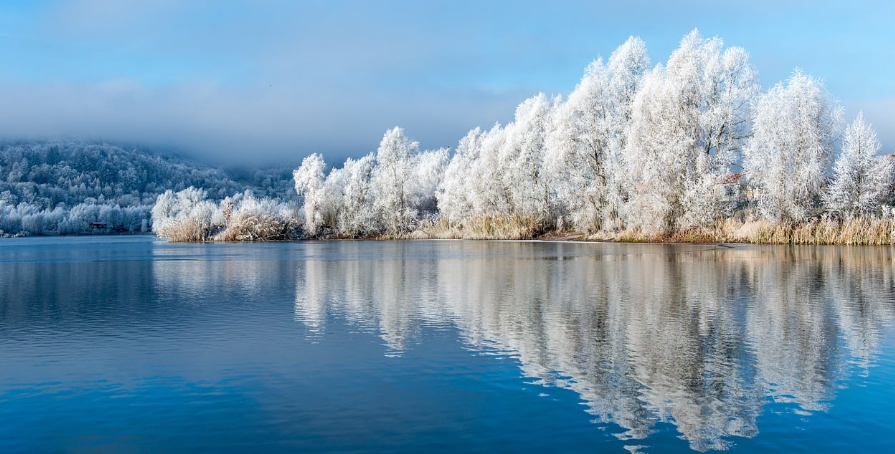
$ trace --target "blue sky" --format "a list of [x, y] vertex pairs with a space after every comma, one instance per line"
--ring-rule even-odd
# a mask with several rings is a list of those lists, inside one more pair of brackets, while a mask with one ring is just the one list
[[721, 36], [727, 45], [746, 48], [765, 88], [786, 78], [796, 67], [824, 79], [833, 95], [843, 104], [847, 121], [861, 108], [880, 134], [886, 153], [895, 150], [895, 2], [755, 1], [738, 4], [713, 1], [663, 2], [527, 1], [273, 1], [86, 0], [82, 1], [4, 1], [0, 7], [0, 136], [10, 138], [70, 136], [139, 142], [174, 147], [217, 162], [295, 163], [311, 152], [323, 152], [329, 162], [374, 151], [384, 130], [399, 124], [426, 149], [453, 145], [471, 128], [510, 120], [518, 102], [538, 92], [567, 95], [591, 60], [610, 53], [630, 35], [645, 39], [653, 63], [664, 62], [684, 34], [697, 27], [705, 36]]

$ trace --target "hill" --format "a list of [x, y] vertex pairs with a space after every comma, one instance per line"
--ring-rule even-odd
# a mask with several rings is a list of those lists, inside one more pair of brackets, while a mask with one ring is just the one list
[[287, 199], [294, 198], [290, 168], [253, 170], [239, 169], [224, 170], [190, 160], [178, 155], [140, 147], [127, 147], [111, 143], [80, 141], [36, 141], [32, 142], [13, 142], [0, 144], [0, 234], [14, 234], [24, 232], [35, 234], [71, 234], [95, 232], [133, 232], [145, 229], [150, 217], [148, 213], [159, 194], [169, 189], [177, 191], [191, 186], [203, 188], [211, 199], [219, 199], [249, 190], [257, 195]]

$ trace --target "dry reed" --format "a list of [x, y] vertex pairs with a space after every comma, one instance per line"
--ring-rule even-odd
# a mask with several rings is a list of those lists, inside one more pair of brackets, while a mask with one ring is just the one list
[[422, 236], [430, 238], [485, 239], [553, 239], [627, 242], [744, 243], [767, 244], [834, 245], [895, 245], [895, 217], [883, 217], [863, 215], [839, 219], [827, 216], [812, 219], [797, 223], [785, 223], [775, 224], [765, 220], [725, 220], [712, 227], [674, 232], [649, 232], [637, 229], [631, 229], [614, 232], [599, 232], [587, 234], [571, 231], [546, 230], [534, 218], [480, 218], [466, 224], [454, 225], [441, 221], [424, 230]]
[[190, 218], [171, 222], [158, 232], [158, 236], [166, 238], [171, 242], [202, 242], [207, 241], [209, 234], [209, 229], [196, 219]]
[[439, 221], [420, 230], [425, 237], [430, 238], [455, 239], [486, 239], [509, 240], [531, 239], [539, 237], [551, 231], [547, 222], [538, 218], [530, 216], [507, 216], [503, 217], [491, 216], [480, 217], [458, 224], [452, 224], [444, 220]]
[[273, 241], [291, 239], [292, 226], [288, 219], [283, 218], [252, 213], [238, 216], [230, 221], [228, 227], [213, 237], [212, 239], [216, 241]]

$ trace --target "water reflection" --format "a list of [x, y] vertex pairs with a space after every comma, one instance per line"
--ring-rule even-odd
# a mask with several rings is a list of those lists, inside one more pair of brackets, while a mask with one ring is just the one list
[[[895, 254], [891, 248], [616, 245], [506, 242], [342, 242], [218, 245], [175, 245], [148, 240], [69, 238], [58, 242], [32, 239], [0, 244], [0, 364], [0, 420], [11, 422], [0, 430], [1, 451], [100, 450], [82, 434], [115, 444], [121, 428], [168, 426], [170, 430], [133, 438], [169, 446], [168, 434], [188, 434], [209, 446], [231, 446], [237, 442], [326, 450], [317, 435], [357, 441], [342, 451], [407, 446], [407, 451], [425, 451], [433, 439], [457, 450], [474, 445], [490, 451], [516, 446], [534, 451], [536, 440], [559, 438], [559, 428], [568, 428], [565, 448], [609, 448], [599, 427], [612, 433], [630, 448], [651, 444], [656, 451], [679, 449], [667, 440], [670, 428], [697, 450], [723, 449], [736, 442], [750, 451], [763, 444], [784, 451], [799, 434], [791, 426], [821, 421], [800, 435], [833, 434], [852, 444], [889, 445], [893, 325], [895, 321]], [[533, 405], [534, 390], [523, 382], [564, 389]], [[590, 418], [568, 403], [575, 392]], [[827, 450], [824, 440], [800, 446], [806, 450]], [[453, 407], [443, 393], [470, 399]], [[175, 442], [171, 451], [190, 450], [188, 441]], [[530, 413], [547, 408], [558, 412], [542, 418]], [[444, 430], [427, 439], [427, 426]], [[96, 415], [79, 423], [73, 413]], [[470, 445], [451, 444], [465, 436]]]
[[[407, 258], [407, 244], [398, 242], [371, 245], [367, 243], [321, 243], [308, 245], [304, 250], [305, 266], [296, 268], [295, 318], [307, 325], [312, 334], [323, 334], [327, 311], [336, 312], [355, 325], [378, 331], [388, 350], [388, 356], [400, 356], [411, 340], [417, 337], [421, 326], [431, 322], [444, 323], [445, 315], [437, 310], [438, 288], [437, 260], [433, 257], [414, 256]], [[419, 250], [411, 249], [413, 254], [419, 254]]]
[[304, 266], [296, 267], [295, 317], [317, 336], [324, 336], [327, 318], [334, 316], [379, 333], [391, 355], [400, 355], [415, 343], [424, 325], [457, 326], [467, 346], [481, 353], [514, 355], [524, 375], [543, 385], [573, 390], [580, 395], [596, 422], [615, 424], [618, 439], [643, 440], [662, 422], [671, 422], [694, 450], [726, 449], [733, 437], [753, 437], [760, 431], [756, 421], [768, 401], [784, 404], [789, 411], [807, 415], [827, 409], [852, 366], [866, 374], [873, 367], [884, 329], [895, 321], [893, 254], [890, 248], [614, 245], [443, 242], [420, 247], [401, 243], [344, 243], [313, 243], [303, 250]]

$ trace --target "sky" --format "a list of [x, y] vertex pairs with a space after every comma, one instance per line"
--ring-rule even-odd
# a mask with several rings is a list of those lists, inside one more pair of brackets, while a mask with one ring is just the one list
[[788, 77], [796, 67], [823, 80], [850, 122], [861, 109], [880, 135], [884, 152], [895, 153], [895, 2], [845, 1], [626, 1], [373, 1], [87, 0], [77, 1], [5, 0], [0, 8], [0, 138], [9, 140], [69, 137], [115, 141], [170, 148], [216, 164], [295, 164], [310, 153], [321, 152], [330, 164], [375, 150], [385, 130], [399, 125], [425, 149], [454, 146], [469, 129], [511, 121], [516, 105], [534, 94], [568, 95], [590, 61], [610, 53], [631, 35], [645, 39], [653, 64], [665, 61], [684, 35], [696, 27], [705, 36], [721, 36], [726, 45], [746, 48], [765, 90]]

